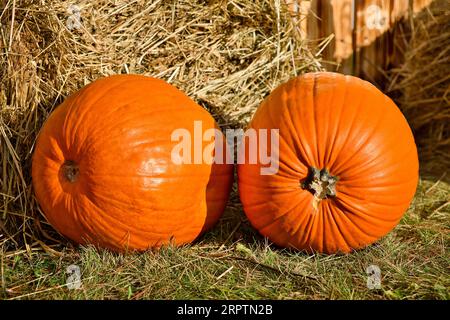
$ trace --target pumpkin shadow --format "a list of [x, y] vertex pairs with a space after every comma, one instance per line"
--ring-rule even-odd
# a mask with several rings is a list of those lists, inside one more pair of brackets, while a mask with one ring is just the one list
[[234, 171], [234, 180], [231, 188], [230, 195], [223, 213], [218, 222], [209, 230], [199, 236], [194, 243], [206, 243], [220, 246], [223, 245], [229, 245], [236, 242], [254, 243], [255, 239], [262, 240], [263, 238], [251, 225], [246, 217], [239, 197], [237, 181], [237, 174], [235, 169]]
[[[420, 173], [420, 180], [427, 180], [436, 183], [444, 182], [442, 183], [450, 184], [450, 172], [448, 164], [443, 160], [438, 157], [419, 157]], [[422, 150], [419, 147], [419, 156]]]

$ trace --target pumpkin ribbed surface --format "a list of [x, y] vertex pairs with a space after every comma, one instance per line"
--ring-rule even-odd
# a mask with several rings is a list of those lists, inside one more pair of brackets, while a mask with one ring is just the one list
[[[310, 74], [293, 79], [274, 90], [259, 107], [248, 127], [254, 129], [279, 129], [279, 171], [272, 175], [261, 175], [262, 162], [238, 164], [239, 191], [244, 210], [251, 223], [262, 234], [281, 246], [328, 253], [345, 252], [360, 248], [372, 243], [389, 232], [397, 224], [408, 207], [414, 195], [418, 180], [418, 158], [413, 136], [406, 120], [395, 104], [374, 86], [355, 77], [323, 72]], [[271, 153], [270, 146], [258, 145], [264, 152]], [[248, 144], [245, 150], [248, 161]]]
[[170, 141], [173, 130], [184, 128], [192, 132], [195, 121], [201, 121], [203, 130], [218, 127], [209, 113], [176, 88], [161, 80], [137, 75], [117, 75], [98, 80], [85, 87], [65, 100], [51, 115], [42, 128], [35, 147], [32, 166], [32, 178], [36, 197], [47, 219], [60, 233], [79, 243], [89, 243], [116, 250], [135, 249], [142, 250], [170, 243], [181, 244], [190, 242], [216, 222], [224, 210], [233, 178], [233, 166], [223, 164], [174, 164], [171, 160], [171, 152], [177, 142]]

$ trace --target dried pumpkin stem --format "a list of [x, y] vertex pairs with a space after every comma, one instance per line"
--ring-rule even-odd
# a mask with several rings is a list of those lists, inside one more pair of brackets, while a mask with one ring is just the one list
[[331, 175], [327, 169], [320, 170], [311, 166], [307, 179], [302, 183], [302, 188], [310, 191], [314, 196], [314, 206], [316, 209], [319, 202], [329, 197], [334, 197], [336, 194], [336, 184], [338, 180], [338, 177]]
[[77, 164], [74, 161], [68, 160], [64, 162], [62, 166], [62, 173], [65, 178], [70, 182], [73, 183], [77, 180], [79, 173], [79, 168]]

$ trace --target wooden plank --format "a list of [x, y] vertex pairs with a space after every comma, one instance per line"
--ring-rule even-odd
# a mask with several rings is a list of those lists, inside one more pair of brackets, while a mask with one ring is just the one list
[[[353, 7], [352, 0], [331, 0], [331, 4], [333, 13], [333, 26], [335, 37], [335, 49], [334, 56], [337, 61], [341, 62], [345, 59], [349, 58], [353, 52], [353, 42], [352, 37], [353, 25]], [[334, 32], [331, 29], [330, 32]]]
[[386, 52], [388, 51], [389, 35], [385, 33], [390, 29], [390, 0], [365, 0], [363, 1], [357, 1], [356, 9], [356, 22], [355, 29], [356, 37], [355, 50], [356, 60], [354, 73], [358, 75], [375, 82], [379, 77], [380, 72], [385, 69], [387, 62]]
[[306, 0], [285, 0], [286, 4], [291, 14], [292, 19], [299, 35], [303, 39], [311, 39], [311, 35], [308, 35], [308, 18], [310, 14], [311, 0], [304, 1]]

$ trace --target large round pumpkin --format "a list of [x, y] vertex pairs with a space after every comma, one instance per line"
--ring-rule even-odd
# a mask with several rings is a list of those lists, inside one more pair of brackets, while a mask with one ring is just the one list
[[[262, 129], [280, 129], [274, 139], [268, 139], [266, 144], [261, 137], [257, 146], [259, 153], [271, 155], [273, 159], [279, 158], [278, 169], [274, 174], [262, 174], [260, 169], [267, 166], [259, 160], [252, 164], [247, 153], [256, 151], [250, 149], [251, 143], [247, 142], [241, 156], [243, 164], [238, 164], [239, 191], [244, 210], [251, 224], [262, 234], [281, 246], [328, 253], [347, 252], [371, 244], [394, 228], [408, 207], [415, 193], [418, 180], [418, 156], [412, 133], [403, 115], [391, 100], [371, 84], [355, 77], [331, 73], [312, 73], [293, 79], [274, 90], [263, 102], [256, 112], [249, 126], [258, 132]], [[277, 149], [270, 142], [279, 140]]]
[[[176, 88], [161, 80], [137, 75], [117, 75], [95, 81], [69, 97], [52, 113], [41, 130], [35, 148], [32, 166], [32, 176], [35, 195], [48, 220], [60, 233], [81, 244], [88, 243], [121, 251], [131, 249], [143, 250], [171, 243], [178, 245], [190, 242], [215, 223], [224, 210], [233, 178], [233, 166], [205, 161], [190, 164], [172, 160], [172, 151], [181, 141], [172, 139], [173, 130], [181, 129], [194, 135], [194, 123], [201, 124], [202, 133], [218, 127], [209, 113]], [[194, 152], [193, 148], [205, 147], [221, 140], [213, 137], [208, 141], [192, 142], [190, 152]]]

